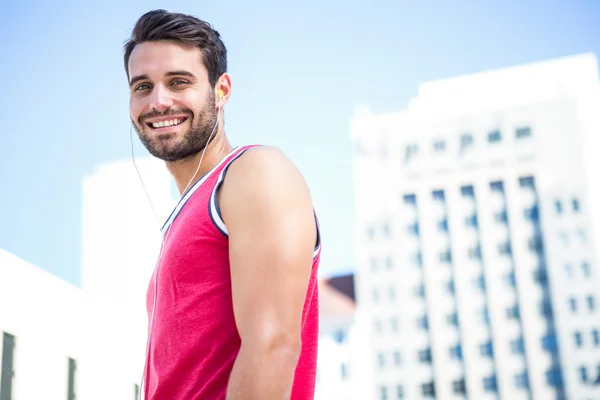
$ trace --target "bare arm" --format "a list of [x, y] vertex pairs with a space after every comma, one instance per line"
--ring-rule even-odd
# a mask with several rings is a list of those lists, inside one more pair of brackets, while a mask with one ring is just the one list
[[241, 339], [241, 348], [231, 373], [226, 400], [280, 400], [289, 399], [301, 346], [301, 319], [312, 262], [312, 258], [316, 237], [316, 229], [311, 198], [306, 183], [297, 169], [279, 150], [272, 148], [258, 148], [249, 150], [230, 166], [225, 182], [219, 194], [219, 202], [224, 221], [228, 226], [234, 314]]

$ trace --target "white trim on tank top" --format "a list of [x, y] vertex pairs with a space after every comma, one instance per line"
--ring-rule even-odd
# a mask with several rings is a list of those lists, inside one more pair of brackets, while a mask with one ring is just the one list
[[166, 231], [172, 224], [182, 209], [189, 199], [195, 192], [213, 173], [216, 170], [232, 155], [242, 147], [236, 146], [232, 151], [222, 158], [220, 162], [215, 166], [192, 186], [183, 196], [179, 201], [165, 222], [161, 229], [163, 235]]

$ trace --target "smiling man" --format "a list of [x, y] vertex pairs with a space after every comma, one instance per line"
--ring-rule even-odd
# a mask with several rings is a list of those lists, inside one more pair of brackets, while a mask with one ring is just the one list
[[231, 146], [224, 131], [223, 108], [231, 96], [231, 79], [227, 72], [227, 53], [219, 34], [207, 23], [191, 16], [158, 10], [143, 15], [137, 22], [125, 47], [124, 62], [130, 88], [130, 117], [141, 141], [152, 155], [165, 161], [182, 197], [163, 227], [163, 246], [147, 291], [147, 304], [149, 320], [148, 347], [142, 392], [147, 400], [192, 400], [196, 399], [227, 400], [305, 400], [314, 398], [318, 329], [318, 303], [317, 274], [320, 256], [320, 234], [309, 190], [300, 172], [280, 150], [265, 146]]

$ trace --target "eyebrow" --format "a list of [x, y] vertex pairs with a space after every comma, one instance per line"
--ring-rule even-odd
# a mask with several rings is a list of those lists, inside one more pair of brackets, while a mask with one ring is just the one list
[[[167, 76], [185, 76], [196, 79], [196, 76], [192, 73], [188, 71], [182, 70], [178, 70], [174, 71], [170, 71], [165, 74]], [[137, 82], [144, 80], [149, 79], [149, 75], [143, 74], [145, 75], [139, 75], [132, 78], [131, 79], [129, 85], [131, 87]]]

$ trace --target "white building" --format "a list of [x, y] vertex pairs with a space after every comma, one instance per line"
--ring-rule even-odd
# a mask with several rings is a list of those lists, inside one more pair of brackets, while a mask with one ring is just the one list
[[600, 156], [600, 85], [597, 60], [592, 54], [576, 56], [426, 83], [405, 110], [380, 116], [361, 108], [352, 122], [351, 135], [355, 146], [354, 163], [356, 211], [357, 303], [360, 311], [370, 314], [369, 329], [372, 375], [366, 378], [372, 390], [366, 399], [536, 399], [584, 399], [600, 397], [600, 385], [595, 384], [600, 372], [600, 271], [597, 258], [600, 245]]
[[[82, 270], [82, 288], [78, 288], [0, 249], [0, 334], [2, 338], [0, 378], [0, 399], [21, 400], [131, 400], [136, 398], [142, 376], [147, 332], [145, 293], [160, 245], [160, 232], [132, 161], [122, 161], [99, 166], [83, 183]], [[174, 204], [171, 179], [163, 163], [154, 159], [147, 158], [136, 161], [160, 219], [164, 219]]]
[[0, 332], [3, 344], [1, 350], [0, 399], [5, 400], [74, 400], [78, 399], [93, 400], [117, 399], [122, 400], [133, 400], [142, 374], [128, 341], [122, 339], [132, 326], [128, 315], [117, 308], [108, 307], [106, 303], [85, 294], [82, 290], [7, 252], [0, 249]]

